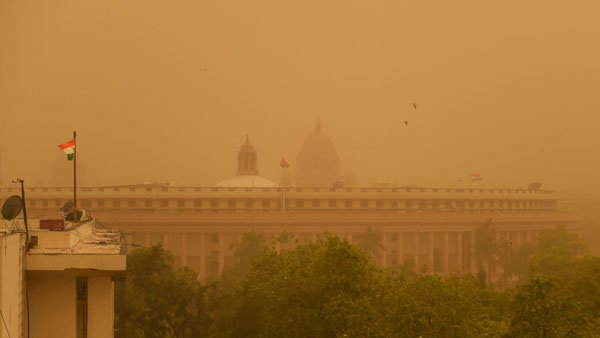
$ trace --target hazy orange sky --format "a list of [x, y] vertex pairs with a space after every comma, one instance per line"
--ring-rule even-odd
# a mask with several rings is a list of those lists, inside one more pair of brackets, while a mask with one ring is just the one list
[[321, 117], [324, 132], [332, 138], [340, 154], [343, 172], [354, 171], [361, 186], [376, 182], [431, 185], [460, 185], [472, 173], [481, 173], [486, 185], [519, 187], [536, 180], [544, 182], [545, 187], [573, 192], [600, 191], [599, 129], [600, 94], [600, 4], [597, 0], [409, 1], [283, 1], [30, 1], [0, 0], [0, 172], [5, 183], [17, 175], [34, 184], [48, 184], [54, 168], [64, 166], [65, 177], [70, 177], [69, 162], [56, 145], [70, 140], [73, 129], [78, 131], [78, 151], [88, 184], [138, 183], [153, 179], [174, 181], [178, 184], [210, 185], [236, 173], [236, 153], [248, 133], [259, 153], [259, 174], [278, 181], [282, 154], [293, 164], [303, 139], [312, 132], [317, 115]]

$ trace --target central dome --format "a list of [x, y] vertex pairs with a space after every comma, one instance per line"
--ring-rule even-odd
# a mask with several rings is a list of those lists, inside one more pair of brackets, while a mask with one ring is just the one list
[[297, 171], [295, 180], [296, 186], [332, 186], [337, 182], [341, 180], [339, 156], [331, 139], [322, 133], [320, 119], [318, 118], [314, 132], [306, 138], [297, 156]]

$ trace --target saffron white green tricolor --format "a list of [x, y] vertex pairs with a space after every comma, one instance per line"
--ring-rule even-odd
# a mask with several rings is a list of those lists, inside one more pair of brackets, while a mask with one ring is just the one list
[[64, 151], [67, 155], [68, 160], [73, 160], [73, 159], [75, 155], [75, 143], [76, 145], [75, 139], [63, 144], [60, 144], [58, 147]]

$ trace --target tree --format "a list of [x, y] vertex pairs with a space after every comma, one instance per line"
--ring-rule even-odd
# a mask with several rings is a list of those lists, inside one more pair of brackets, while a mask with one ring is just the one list
[[118, 329], [115, 337], [164, 338], [180, 338], [203, 337], [207, 336], [210, 318], [207, 312], [204, 289], [197, 280], [197, 274], [189, 268], [173, 269], [173, 257], [171, 253], [163, 249], [161, 244], [147, 248], [140, 248], [133, 251], [128, 255], [125, 279], [117, 284], [115, 292], [115, 325]]
[[356, 241], [355, 245], [369, 255], [372, 259], [376, 261], [380, 258], [382, 252], [385, 248], [382, 243], [383, 239], [383, 235], [378, 231], [374, 231], [369, 227], [365, 233], [359, 234], [356, 237]]
[[456, 275], [445, 278], [435, 275], [426, 275], [408, 276], [398, 275], [389, 279], [384, 291], [385, 303], [383, 316], [380, 327], [386, 337], [487, 337], [499, 335], [505, 330], [502, 314], [496, 312], [495, 307], [502, 298], [492, 290], [484, 287], [476, 278], [470, 275]]
[[593, 337], [598, 336], [597, 321], [582, 309], [581, 303], [559, 287], [555, 278], [545, 276], [533, 277], [523, 284], [517, 287], [517, 292], [515, 296], [514, 313], [510, 323], [510, 330], [505, 337], [537, 337], [541, 338], [564, 337]]
[[339, 238], [327, 235], [323, 238], [297, 246], [295, 249], [278, 252], [272, 248], [264, 251], [254, 262], [243, 280], [238, 283], [229, 293], [228, 311], [223, 312], [218, 318], [217, 327], [217, 336], [223, 337], [374, 337], [379, 335], [375, 329], [377, 302], [382, 297], [376, 297], [377, 288], [380, 272], [371, 262], [365, 254]]

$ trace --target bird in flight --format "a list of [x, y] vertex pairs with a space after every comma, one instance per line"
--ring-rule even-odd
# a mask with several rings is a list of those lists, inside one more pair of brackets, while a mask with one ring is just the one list
[[404, 121], [405, 126], [408, 126], [408, 121]]
[[413, 105], [414, 109], [417, 109], [417, 106], [415, 102], [413, 102]]

